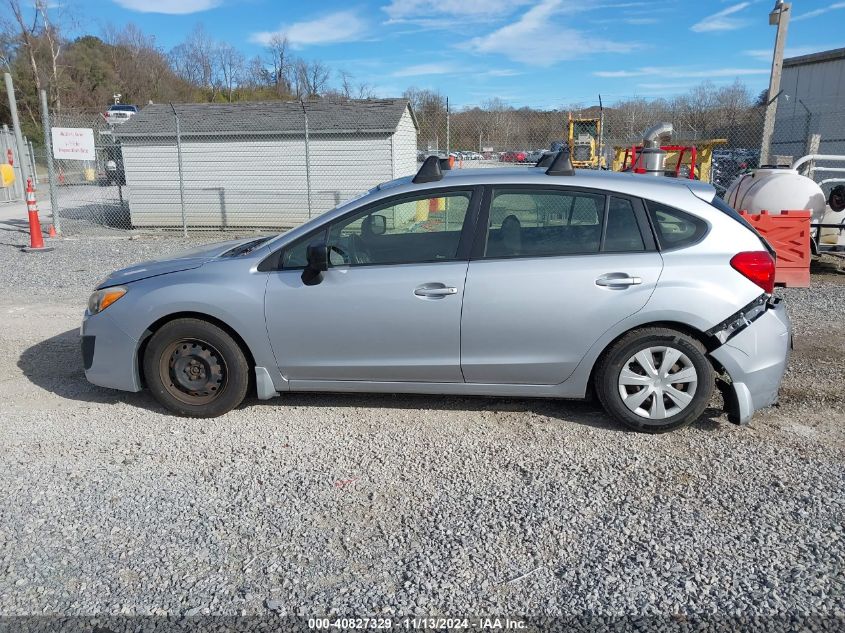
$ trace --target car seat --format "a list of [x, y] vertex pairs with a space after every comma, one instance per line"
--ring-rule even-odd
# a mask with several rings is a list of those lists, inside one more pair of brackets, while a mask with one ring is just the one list
[[522, 250], [522, 229], [520, 220], [512, 214], [505, 217], [501, 224], [500, 231], [503, 255], [519, 255]]

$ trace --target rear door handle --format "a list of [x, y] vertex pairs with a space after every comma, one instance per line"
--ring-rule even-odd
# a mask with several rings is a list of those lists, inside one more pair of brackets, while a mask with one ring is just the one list
[[596, 285], [603, 287], [616, 288], [623, 288], [641, 284], [643, 280], [639, 277], [631, 276], [626, 273], [608, 273], [595, 280]]
[[440, 298], [457, 294], [457, 287], [447, 287], [443, 284], [426, 284], [418, 287], [414, 290], [414, 294], [419, 297]]

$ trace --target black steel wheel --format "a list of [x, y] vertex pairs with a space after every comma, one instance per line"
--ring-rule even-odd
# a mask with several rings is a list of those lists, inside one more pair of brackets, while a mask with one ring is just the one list
[[172, 396], [187, 404], [202, 405], [213, 401], [226, 387], [228, 373], [224, 357], [215, 347], [206, 341], [194, 338], [185, 338], [173, 342], [166, 347], [160, 358], [159, 369], [163, 385]]
[[180, 415], [195, 417], [214, 417], [224, 414], [240, 404], [245, 396], [249, 382], [249, 366], [242, 350], [229, 334], [214, 324], [197, 319], [177, 319], [162, 326], [150, 339], [143, 358], [145, 376], [151, 393], [163, 406]]

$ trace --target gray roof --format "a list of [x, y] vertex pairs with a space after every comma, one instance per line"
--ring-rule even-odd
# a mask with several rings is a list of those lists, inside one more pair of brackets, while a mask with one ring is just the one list
[[841, 48], [784, 59], [783, 64], [784, 68], [836, 60], [845, 58], [845, 48]]
[[180, 135], [185, 136], [304, 134], [305, 113], [307, 113], [309, 134], [372, 133], [391, 133], [395, 131], [402, 115], [409, 106], [408, 99], [381, 99], [347, 100], [314, 99], [302, 102], [296, 101], [178, 104], [149, 104], [125, 123], [115, 128], [115, 136], [131, 140], [141, 137], [174, 137], [176, 129], [174, 108], [179, 117]]

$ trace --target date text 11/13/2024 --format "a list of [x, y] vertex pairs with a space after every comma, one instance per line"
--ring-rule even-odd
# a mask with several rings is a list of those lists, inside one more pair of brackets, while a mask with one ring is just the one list
[[421, 617], [395, 619], [377, 618], [313, 618], [308, 620], [308, 628], [318, 630], [369, 630], [390, 630], [394, 628], [409, 630], [523, 630], [527, 627], [524, 620], [494, 617], [476, 618], [455, 618]]

